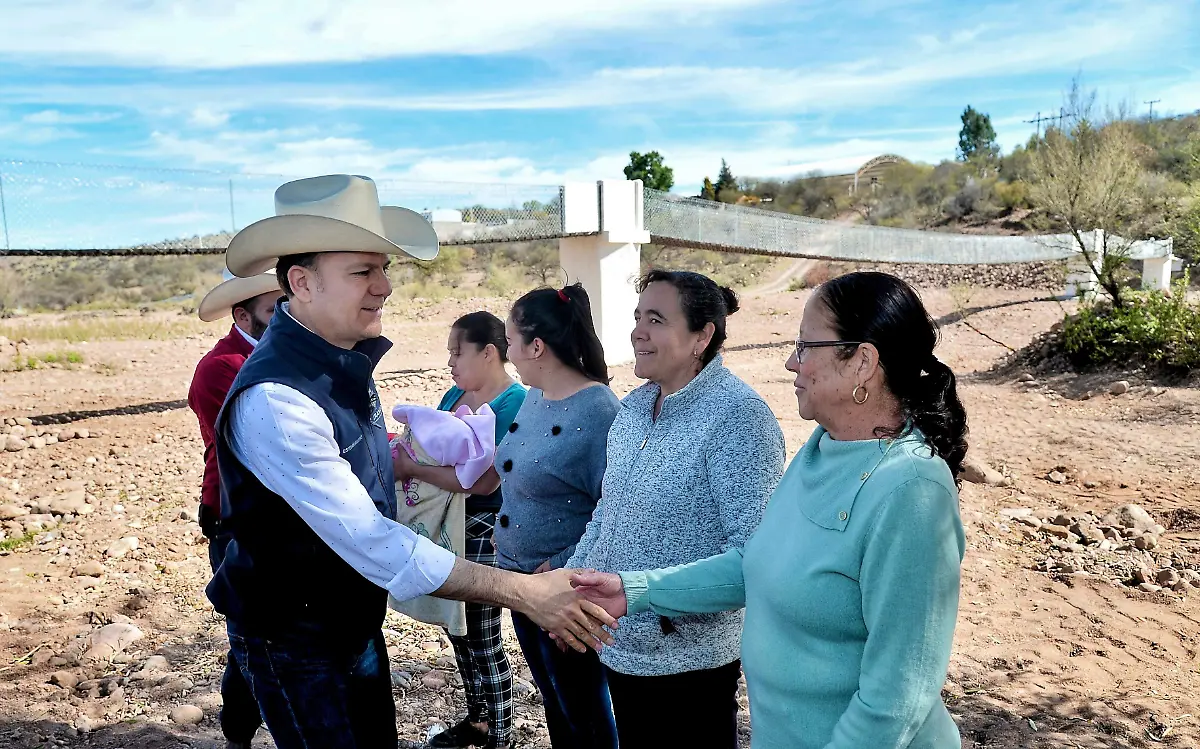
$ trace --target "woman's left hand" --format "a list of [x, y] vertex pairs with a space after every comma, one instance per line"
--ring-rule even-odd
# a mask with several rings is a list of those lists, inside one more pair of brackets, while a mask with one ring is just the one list
[[403, 447], [399, 447], [393, 461], [394, 471], [396, 479], [402, 482], [413, 478], [417, 464], [409, 455]]
[[546, 560], [540, 565], [535, 569], [534, 574], [540, 574], [551, 570], [550, 560]]
[[612, 617], [619, 619], [628, 614], [628, 604], [622, 579], [619, 575], [611, 573], [601, 573], [594, 570], [574, 570], [571, 576], [571, 582], [576, 591], [590, 601], [602, 607]]

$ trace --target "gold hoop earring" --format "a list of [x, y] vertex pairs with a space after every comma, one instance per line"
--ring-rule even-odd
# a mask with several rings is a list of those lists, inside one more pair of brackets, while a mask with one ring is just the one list
[[[869, 392], [863, 385], [857, 385], [852, 392], [852, 398], [855, 404], [862, 405], [866, 403], [869, 398]], [[863, 396], [861, 400], [859, 400], [858, 395], [861, 389]]]

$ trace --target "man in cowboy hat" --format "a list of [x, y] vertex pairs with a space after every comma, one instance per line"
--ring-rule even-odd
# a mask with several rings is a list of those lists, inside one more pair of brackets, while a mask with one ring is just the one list
[[226, 260], [232, 273], [249, 278], [274, 266], [287, 300], [279, 303], [265, 335], [237, 377], [215, 426], [222, 499], [222, 529], [231, 539], [222, 564], [206, 591], [215, 608], [226, 616], [231, 648], [278, 747], [395, 747], [397, 739], [387, 654], [381, 631], [388, 593], [403, 601], [426, 594], [517, 609], [576, 649], [612, 640], [602, 627], [616, 622], [574, 592], [566, 570], [526, 577], [465, 561], [394, 521], [396, 492], [385, 421], [371, 373], [392, 343], [381, 337], [382, 308], [392, 289], [386, 273], [390, 255], [404, 254], [427, 261], [438, 254], [437, 238], [428, 222], [407, 208], [380, 207], [374, 182], [364, 177], [336, 175], [299, 180], [280, 186], [275, 195], [276, 215], [244, 228], [230, 243]]
[[[211, 322], [232, 314], [233, 324], [229, 332], [198, 362], [188, 395], [188, 402], [198, 419], [204, 450], [204, 466], [199, 514], [200, 525], [209, 542], [209, 558], [214, 574], [223, 560], [226, 537], [219, 533], [220, 493], [214, 431], [216, 420], [234, 379], [267, 328], [276, 303], [282, 294], [274, 272], [244, 278], [236, 277], [226, 269], [224, 280], [207, 294], [199, 304], [198, 315], [202, 321]], [[230, 657], [227, 663], [221, 686], [222, 700], [220, 719], [228, 749], [248, 748], [261, 722], [258, 707], [237, 666]]]

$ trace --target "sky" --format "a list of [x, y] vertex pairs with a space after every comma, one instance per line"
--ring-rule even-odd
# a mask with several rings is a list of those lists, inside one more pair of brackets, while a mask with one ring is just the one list
[[[790, 177], [815, 170], [841, 174], [884, 152], [931, 163], [954, 156], [961, 111], [967, 104], [990, 114], [1005, 151], [1034, 134], [1033, 117], [1056, 112], [1074, 75], [1099, 92], [1100, 103], [1118, 104], [1163, 115], [1200, 110], [1200, 3], [1190, 0], [1039, 0], [1035, 2], [736, 0], [477, 1], [291, 0], [1, 0], [0, 5], [0, 159], [114, 165], [110, 170], [5, 165], [12, 195], [32, 173], [61, 176], [76, 170], [91, 184], [115, 175], [148, 184], [156, 175], [132, 167], [293, 176], [346, 172], [411, 183], [449, 182], [542, 185], [620, 177], [630, 151], [658, 150], [675, 171], [677, 192], [695, 194], [705, 176], [715, 177], [723, 157], [739, 178]], [[206, 221], [230, 210], [184, 200], [176, 214], [158, 216], [160, 233]], [[36, 196], [9, 198], [13, 222], [37, 220]], [[518, 197], [545, 192], [512, 188]]]

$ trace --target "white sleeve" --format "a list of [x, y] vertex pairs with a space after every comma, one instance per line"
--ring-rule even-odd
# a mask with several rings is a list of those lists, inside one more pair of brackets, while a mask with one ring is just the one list
[[330, 419], [316, 402], [292, 388], [272, 382], [250, 386], [233, 401], [226, 432], [233, 454], [268, 489], [284, 499], [324, 543], [362, 575], [402, 602], [434, 591], [444, 584], [455, 562], [455, 555], [380, 513], [348, 462], [341, 456]]

